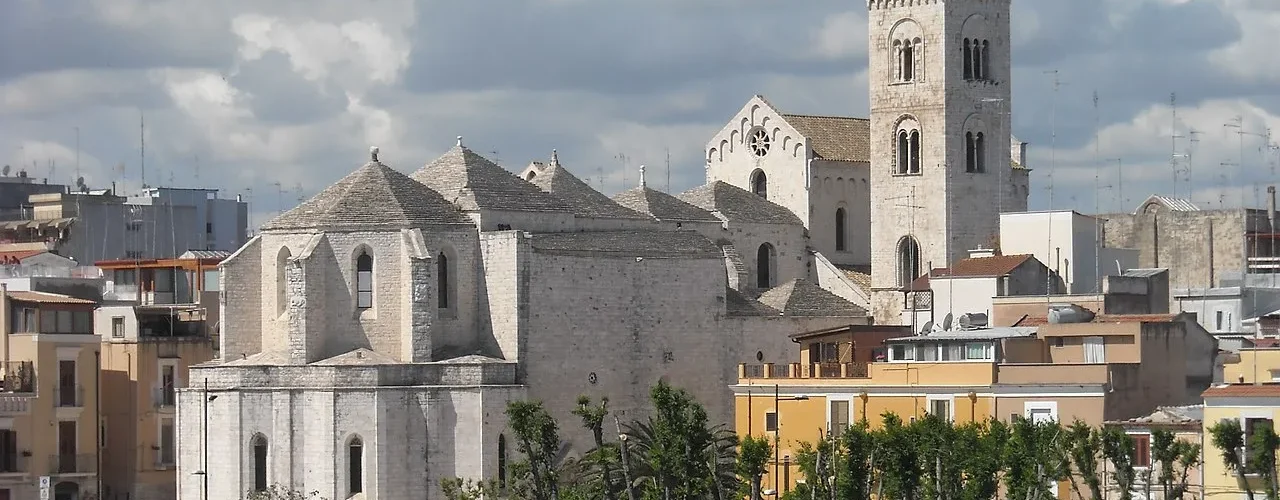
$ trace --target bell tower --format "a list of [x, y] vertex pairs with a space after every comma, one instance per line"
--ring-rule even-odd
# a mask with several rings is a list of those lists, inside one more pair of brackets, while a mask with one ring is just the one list
[[907, 285], [933, 267], [946, 267], [974, 248], [992, 245], [997, 240], [999, 211], [1026, 210], [1025, 195], [1016, 202], [1015, 175], [1010, 161], [1011, 71], [1009, 15], [1011, 0], [869, 0], [869, 79], [870, 101], [872, 264], [873, 314], [878, 324], [901, 324]]

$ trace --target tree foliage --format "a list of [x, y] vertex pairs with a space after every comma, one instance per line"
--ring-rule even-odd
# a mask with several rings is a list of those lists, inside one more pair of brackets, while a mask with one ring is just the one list
[[264, 490], [258, 491], [248, 491], [245, 497], [246, 500], [326, 500], [320, 496], [318, 491], [305, 492], [292, 489], [278, 484], [274, 484]]

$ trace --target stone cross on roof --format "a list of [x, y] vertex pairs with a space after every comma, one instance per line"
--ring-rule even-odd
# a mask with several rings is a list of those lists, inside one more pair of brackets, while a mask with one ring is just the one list
[[458, 147], [462, 147], [463, 146], [463, 142], [462, 141], [463, 138], [460, 134], [458, 137], [457, 135], [457, 140], [456, 144]]
[[553, 149], [550, 160], [549, 165], [553, 167], [555, 166], [559, 166], [558, 155], [557, 150]]
[[370, 149], [371, 160], [374, 162], [378, 162], [379, 160], [378, 161], [379, 148], [376, 146], [372, 146]]
[[640, 164], [639, 171], [639, 184], [642, 188], [646, 186], [645, 173], [645, 166]]

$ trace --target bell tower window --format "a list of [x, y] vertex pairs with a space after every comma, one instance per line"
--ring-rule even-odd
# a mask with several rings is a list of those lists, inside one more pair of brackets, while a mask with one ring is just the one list
[[752, 173], [750, 180], [751, 190], [754, 194], [767, 199], [767, 175], [761, 170], [758, 169]]
[[921, 173], [921, 133], [913, 124], [904, 123], [899, 126], [895, 135], [895, 173], [899, 175], [912, 175]]
[[989, 40], [985, 40], [973, 38], [964, 38], [962, 51], [964, 72], [964, 79], [968, 81], [987, 81], [991, 80], [989, 53], [990, 45]]
[[895, 71], [894, 78], [897, 82], [904, 83], [912, 82], [916, 81], [921, 52], [921, 41], [918, 38], [914, 39], [908, 39], [896, 40], [893, 42], [894, 56], [894, 67]]
[[970, 131], [965, 133], [966, 145], [966, 173], [981, 173], [985, 172], [985, 138], [982, 132], [974, 132]]
[[920, 253], [919, 246], [915, 239], [909, 236], [902, 238], [899, 243], [897, 253], [898, 259], [898, 287], [905, 287], [911, 284], [916, 278], [920, 276]]

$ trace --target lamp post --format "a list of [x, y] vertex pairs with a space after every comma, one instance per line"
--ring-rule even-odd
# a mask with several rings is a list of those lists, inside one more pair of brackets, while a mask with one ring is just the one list
[[780, 401], [801, 401], [810, 399], [806, 396], [791, 396], [784, 398], [780, 397], [780, 388], [778, 384], [775, 384], [774, 406], [775, 424], [774, 432], [775, 436], [774, 457], [774, 485], [773, 494], [776, 498], [779, 494], [779, 469], [780, 461], [778, 457], [780, 442], [780, 432], [781, 422], [779, 408]]
[[203, 434], [202, 443], [202, 468], [193, 474], [201, 476], [202, 482], [202, 500], [208, 500], [209, 496], [208, 465], [208, 445], [209, 441], [208, 436], [208, 409], [209, 403], [217, 399], [218, 395], [209, 396], [208, 381], [207, 376], [203, 381], [203, 386], [202, 397], [203, 401], [202, 422], [202, 430]]

